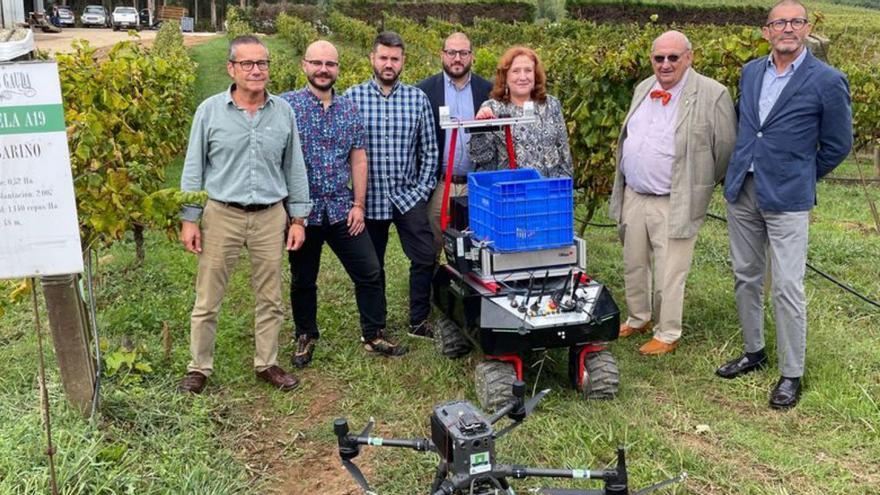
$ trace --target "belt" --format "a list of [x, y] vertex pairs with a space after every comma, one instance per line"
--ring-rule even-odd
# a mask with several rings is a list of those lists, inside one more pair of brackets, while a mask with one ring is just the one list
[[460, 185], [462, 184], [466, 184], [468, 183], [466, 175], [453, 175], [451, 179], [451, 183]]
[[248, 212], [256, 212], [264, 210], [274, 206], [279, 203], [277, 202], [270, 204], [252, 204], [246, 205], [234, 202], [229, 202], [217, 201], [217, 202], [226, 206], [234, 208]]

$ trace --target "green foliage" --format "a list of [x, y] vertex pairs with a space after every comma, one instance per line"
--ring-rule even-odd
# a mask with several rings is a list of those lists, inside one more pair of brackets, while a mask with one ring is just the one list
[[175, 59], [188, 57], [184, 44], [183, 36], [181, 31], [179, 22], [175, 20], [168, 20], [163, 22], [156, 36], [151, 53], [164, 58], [173, 58]]
[[227, 36], [230, 40], [240, 36], [253, 34], [255, 31], [252, 26], [249, 18], [245, 15], [245, 11], [236, 7], [232, 6], [227, 9]]
[[566, 16], [565, 0], [537, 0], [535, 15], [536, 19], [544, 19], [550, 21], [559, 21], [565, 18]]
[[[82, 239], [85, 246], [116, 240], [136, 225], [145, 226], [156, 225], [156, 220], [176, 214], [176, 209], [166, 202], [160, 210], [155, 202], [148, 199], [164, 185], [165, 168], [185, 146], [193, 106], [192, 97], [195, 66], [182, 48], [182, 39], [166, 35], [158, 51], [146, 51], [133, 42], [118, 43], [108, 53], [106, 59], [95, 60], [94, 51], [86, 42], [74, 42], [74, 52], [57, 55], [68, 130], [68, 136]], [[168, 222], [158, 222], [164, 228]]]
[[854, 146], [856, 150], [864, 150], [870, 146], [880, 146], [880, 67], [875, 64], [860, 64], [854, 60], [840, 68], [848, 77], [852, 97], [853, 123], [855, 134], [855, 141]]
[[282, 12], [276, 17], [275, 24], [278, 36], [288, 42], [295, 53], [299, 54], [303, 54], [310, 43], [318, 39], [318, 34], [315, 28], [311, 24], [300, 19]]
[[339, 40], [343, 40], [348, 44], [360, 49], [365, 53], [371, 50], [373, 41], [378, 33], [377, 29], [362, 21], [346, 16], [335, 10], [330, 12], [327, 18], [327, 23], [333, 35]]
[[121, 345], [117, 348], [111, 351], [108, 341], [102, 341], [100, 345], [104, 362], [102, 369], [106, 377], [117, 380], [120, 384], [125, 385], [139, 383], [143, 380], [144, 375], [152, 373], [153, 369], [150, 363], [145, 356], [146, 348], [143, 346], [129, 346]]

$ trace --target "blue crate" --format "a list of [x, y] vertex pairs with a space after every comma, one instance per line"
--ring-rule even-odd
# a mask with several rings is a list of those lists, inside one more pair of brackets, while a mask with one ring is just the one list
[[468, 175], [468, 207], [469, 225], [477, 240], [491, 241], [494, 250], [504, 252], [535, 250], [566, 246], [573, 243], [573, 191], [571, 178], [542, 178], [535, 169], [516, 169], [487, 172], [476, 172]]

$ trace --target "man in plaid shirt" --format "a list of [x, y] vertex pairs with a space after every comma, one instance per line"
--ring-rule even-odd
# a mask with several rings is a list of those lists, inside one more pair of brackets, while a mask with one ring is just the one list
[[431, 283], [435, 266], [435, 255], [433, 235], [428, 222], [427, 201], [436, 183], [437, 146], [432, 110], [427, 97], [421, 90], [398, 81], [405, 59], [403, 39], [395, 32], [383, 32], [376, 37], [370, 57], [375, 76], [366, 82], [351, 88], [346, 94], [356, 103], [364, 121], [367, 134], [368, 178], [366, 209], [366, 227], [381, 265], [383, 286], [385, 278], [384, 261], [390, 225], [395, 224], [404, 253], [410, 261], [410, 335], [433, 338], [433, 333], [429, 324]]

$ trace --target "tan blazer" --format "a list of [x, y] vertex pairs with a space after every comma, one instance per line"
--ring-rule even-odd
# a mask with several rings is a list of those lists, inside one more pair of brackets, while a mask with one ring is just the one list
[[[714, 186], [724, 178], [729, 159], [735, 144], [737, 121], [733, 102], [726, 87], [714, 80], [699, 74], [691, 68], [679, 99], [675, 127], [675, 143], [676, 157], [673, 165], [668, 232], [669, 238], [689, 238], [695, 235], [705, 218]], [[609, 215], [619, 223], [621, 219], [625, 180], [620, 166], [627, 125], [631, 116], [647, 95], [655, 83], [655, 77], [651, 76], [637, 86], [619, 137], [616, 153], [617, 169], [609, 206]]]

